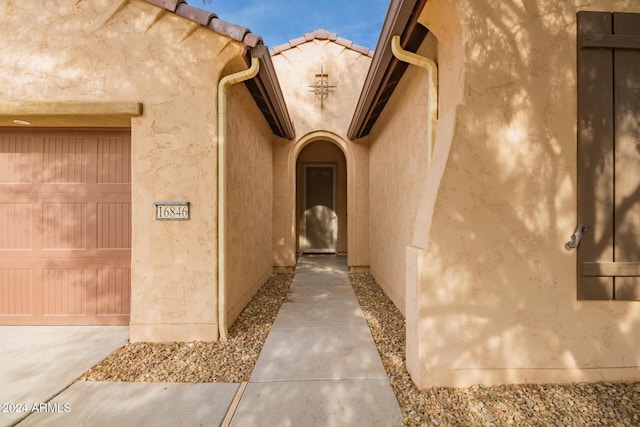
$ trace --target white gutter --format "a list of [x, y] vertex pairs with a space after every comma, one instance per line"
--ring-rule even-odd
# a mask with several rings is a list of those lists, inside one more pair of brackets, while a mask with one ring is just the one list
[[427, 155], [428, 166], [431, 162], [433, 145], [435, 140], [435, 129], [438, 113], [438, 69], [436, 63], [431, 59], [402, 49], [400, 42], [400, 36], [396, 35], [392, 37], [391, 44], [392, 53], [398, 59], [404, 62], [419, 66], [427, 70], [429, 75], [429, 96], [430, 104], [428, 108], [429, 120], [429, 130], [427, 138], [428, 156]]
[[253, 78], [258, 74], [259, 68], [259, 58], [252, 57], [250, 69], [229, 75], [221, 79], [218, 86], [218, 159], [217, 163], [218, 173], [218, 265], [218, 320], [220, 339], [227, 340], [226, 291], [226, 260], [225, 256], [227, 251], [226, 238], [226, 205], [227, 193], [226, 170], [226, 108], [227, 100], [226, 91], [229, 86]]

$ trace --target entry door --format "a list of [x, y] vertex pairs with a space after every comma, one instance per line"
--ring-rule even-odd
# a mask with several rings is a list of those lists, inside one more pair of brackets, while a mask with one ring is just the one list
[[310, 253], [335, 253], [337, 240], [337, 216], [335, 212], [335, 165], [326, 164], [324, 165], [305, 165], [305, 196], [303, 226], [303, 252]]
[[578, 135], [578, 221], [588, 227], [578, 249], [578, 298], [583, 299], [640, 300], [640, 67], [640, 14], [621, 13], [582, 12], [578, 14], [578, 106], [579, 112]]

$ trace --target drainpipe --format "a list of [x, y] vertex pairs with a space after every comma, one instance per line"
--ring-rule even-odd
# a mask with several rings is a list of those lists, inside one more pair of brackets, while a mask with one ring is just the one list
[[229, 86], [239, 83], [252, 78], [256, 76], [259, 70], [259, 59], [252, 56], [250, 69], [229, 75], [221, 79], [218, 85], [218, 157], [217, 165], [218, 171], [218, 289], [218, 317], [219, 333], [222, 340], [227, 340], [226, 267], [226, 205], [227, 193], [226, 170], [226, 107], [227, 101], [226, 91]]
[[427, 136], [428, 156], [428, 165], [430, 165], [432, 156], [432, 150], [435, 139], [435, 128], [438, 112], [438, 69], [436, 63], [428, 57], [421, 56], [403, 49], [400, 44], [400, 36], [396, 35], [392, 37], [391, 44], [392, 53], [398, 59], [404, 62], [419, 66], [427, 70], [429, 74], [429, 94], [430, 98], [429, 113], [429, 125], [430, 131]]

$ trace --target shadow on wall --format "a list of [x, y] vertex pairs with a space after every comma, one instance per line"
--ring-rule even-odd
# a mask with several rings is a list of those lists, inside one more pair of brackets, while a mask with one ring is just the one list
[[[296, 130], [301, 135], [320, 129], [326, 129], [342, 135], [346, 132], [371, 59], [368, 57], [327, 40], [315, 40], [274, 56], [273, 60], [281, 79], [282, 89], [289, 106], [296, 106], [291, 109], [292, 118], [296, 125]], [[322, 70], [327, 76], [329, 84], [336, 87], [329, 91], [322, 104], [319, 97], [309, 87], [316, 84], [315, 77]], [[290, 75], [289, 79], [282, 78]]]
[[[640, 332], [640, 315], [635, 303], [577, 302], [574, 252], [567, 252], [563, 247], [576, 225], [577, 182], [576, 177], [576, 10], [572, 3], [547, 0], [493, 2], [489, 0], [475, 0], [458, 11], [467, 14], [465, 104], [458, 108], [458, 130], [439, 192], [447, 208], [436, 208], [429, 246], [426, 271], [427, 284], [422, 293], [422, 330], [430, 332], [423, 363], [431, 367], [501, 369], [502, 381], [537, 380], [519, 368], [574, 368], [576, 381], [588, 367], [634, 367], [640, 365], [636, 338]], [[621, 204], [622, 210], [615, 215], [624, 215], [625, 205], [637, 205], [639, 188], [635, 188]], [[477, 371], [475, 382], [492, 381], [490, 371]], [[634, 238], [634, 246], [625, 250], [640, 257], [640, 239]], [[626, 121], [638, 135], [638, 122]]]
[[[134, 167], [133, 218], [135, 248], [153, 248], [153, 251], [134, 251], [132, 300], [138, 313], [133, 312], [132, 320], [150, 324], [188, 319], [215, 321], [215, 311], [210, 310], [216, 296], [209, 289], [215, 281], [215, 269], [209, 266], [215, 251], [215, 219], [204, 213], [215, 212], [216, 200], [203, 188], [215, 188], [215, 139], [216, 131], [214, 95], [222, 64], [234, 54], [238, 57], [235, 70], [246, 66], [241, 58], [241, 47], [229, 43], [228, 39], [184, 22], [159, 8], [142, 2], [87, 4], [59, 4], [45, 15], [38, 6], [16, 1], [0, 7], [4, 38], [0, 66], [12, 71], [0, 79], [0, 95], [3, 99], [101, 101], [134, 99], [144, 103], [144, 116], [133, 119], [133, 136], [139, 143], [134, 145], [131, 156]], [[200, 198], [188, 223], [174, 224], [157, 224], [146, 214], [149, 201], [178, 199], [185, 194]], [[171, 170], [182, 164], [188, 164], [177, 181], [175, 174], [158, 172]], [[25, 36], [31, 25], [39, 29]], [[271, 204], [254, 209], [271, 210]], [[206, 295], [206, 300], [199, 299], [198, 295]]]
[[310, 253], [317, 252], [335, 252], [338, 232], [337, 215], [333, 210], [326, 206], [316, 205], [306, 210], [303, 215], [300, 222], [300, 248], [302, 252]]

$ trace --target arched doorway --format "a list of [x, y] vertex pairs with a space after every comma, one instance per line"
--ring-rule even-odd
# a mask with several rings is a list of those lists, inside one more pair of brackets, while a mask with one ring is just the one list
[[347, 197], [347, 164], [345, 156], [340, 147], [327, 140], [317, 140], [306, 145], [299, 153], [296, 160], [296, 253], [329, 253], [346, 254], [348, 250]]
[[[346, 200], [343, 204], [344, 210], [338, 218], [337, 253], [347, 252], [347, 263], [351, 271], [368, 271], [369, 261], [369, 193], [368, 185], [369, 177], [368, 146], [353, 144], [335, 133], [324, 131], [314, 131], [303, 136], [294, 143], [284, 146], [275, 146], [273, 158], [273, 242], [274, 271], [293, 271], [299, 249], [300, 216], [304, 211], [298, 203], [303, 201], [301, 190], [304, 181], [298, 182], [297, 164], [300, 158], [303, 164], [309, 155], [308, 161], [312, 163], [324, 163], [324, 157], [313, 157], [314, 150], [321, 151], [326, 144], [332, 145], [341, 155], [340, 159], [346, 159], [344, 168], [342, 184], [337, 187], [346, 193]], [[314, 148], [302, 157], [298, 156], [308, 145], [313, 147], [315, 143], [321, 143]], [[330, 162], [337, 162], [334, 157]], [[336, 175], [340, 178], [340, 170]]]

